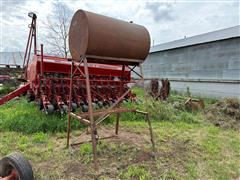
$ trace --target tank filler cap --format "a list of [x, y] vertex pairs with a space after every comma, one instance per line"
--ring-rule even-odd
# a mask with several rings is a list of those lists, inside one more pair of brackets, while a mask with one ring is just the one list
[[28, 16], [34, 19], [37, 19], [37, 15], [35, 13], [31, 12], [30, 13], [29, 11]]

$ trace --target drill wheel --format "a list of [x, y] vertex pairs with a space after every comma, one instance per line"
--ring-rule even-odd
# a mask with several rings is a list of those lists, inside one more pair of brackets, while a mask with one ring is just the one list
[[68, 111], [68, 106], [67, 105], [63, 105], [61, 109], [60, 110], [60, 111], [62, 115], [67, 113]]
[[103, 102], [102, 101], [98, 101], [97, 105], [98, 105], [99, 108], [102, 108], [103, 106]]
[[54, 106], [50, 104], [46, 106], [45, 112], [48, 116], [48, 114], [52, 114], [54, 111]]
[[84, 104], [84, 105], [81, 106], [81, 108], [82, 112], [88, 112], [88, 106]]
[[76, 103], [72, 103], [72, 112], [75, 112], [77, 108], [78, 107]]

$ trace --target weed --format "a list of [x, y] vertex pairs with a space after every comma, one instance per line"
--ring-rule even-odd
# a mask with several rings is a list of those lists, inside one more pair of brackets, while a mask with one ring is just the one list
[[30, 144], [31, 144], [30, 141], [30, 140], [27, 136], [23, 135], [22, 135], [19, 140], [18, 143], [18, 148], [22, 151], [26, 151]]
[[38, 132], [40, 133], [35, 133], [32, 137], [32, 142], [35, 143], [43, 143], [47, 142], [48, 138], [48, 135], [42, 132]]
[[192, 162], [189, 162], [186, 166], [186, 168], [190, 179], [191, 178], [196, 179], [198, 176], [197, 167], [196, 169], [196, 164]]
[[230, 139], [229, 141], [229, 145], [233, 151], [237, 154], [238, 154], [239, 158], [240, 156], [240, 141], [235, 139]]
[[57, 132], [56, 135], [57, 138], [61, 139], [66, 137], [66, 133], [64, 132]]
[[87, 154], [91, 154], [92, 152], [92, 147], [90, 143], [85, 143], [81, 145], [80, 146], [79, 153], [82, 157], [83, 156]]
[[172, 169], [166, 169], [168, 170], [164, 170], [164, 173], [163, 171], [160, 175], [159, 173], [159, 178], [157, 178], [162, 180], [173, 179], [185, 179], [176, 171], [178, 170]]
[[220, 153], [221, 149], [221, 146], [218, 138], [212, 136], [208, 136], [207, 138], [203, 140], [202, 144], [203, 150], [207, 152], [207, 153], [211, 155], [215, 155], [219, 153]]
[[87, 163], [86, 164], [91, 162], [93, 158], [92, 156], [92, 152], [93, 152], [91, 143], [83, 143], [85, 144], [81, 144], [79, 150], [79, 155], [81, 156], [81, 160], [83, 163]]
[[127, 169], [122, 172], [121, 172], [119, 176], [124, 179], [135, 179], [144, 180], [151, 179], [151, 175], [150, 174], [143, 166], [139, 166], [133, 165], [134, 166], [129, 166]]
[[[228, 162], [223, 165], [223, 164], [218, 162], [211, 159], [207, 161], [207, 162], [209, 169], [208, 168], [207, 173], [213, 177], [217, 178], [215, 179], [221, 179], [223, 180], [230, 179], [228, 180], [233, 179], [229, 177], [236, 177], [237, 180], [237, 176], [238, 178], [240, 174], [239, 165], [236, 164], [236, 162], [232, 162], [230, 163]], [[238, 165], [238, 169], [237, 167]]]
[[177, 115], [176, 119], [178, 119], [178, 120], [189, 124], [191, 123], [195, 123], [199, 122], [197, 114], [190, 113], [185, 111], [181, 111], [183, 112], [179, 112]]

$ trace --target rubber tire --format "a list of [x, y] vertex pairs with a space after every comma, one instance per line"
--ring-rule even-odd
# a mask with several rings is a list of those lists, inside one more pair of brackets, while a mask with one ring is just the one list
[[57, 102], [55, 98], [53, 98], [51, 102], [51, 103], [54, 107], [54, 110], [57, 110], [58, 106]]
[[88, 106], [86, 105], [82, 105], [81, 108], [82, 112], [88, 112]]
[[68, 113], [68, 106], [67, 105], [63, 105], [61, 109], [60, 110], [61, 114], [63, 115]]
[[72, 103], [72, 112], [75, 112], [77, 108], [77, 104], [76, 103]]
[[98, 101], [97, 106], [98, 104], [98, 108], [102, 108], [104, 105], [102, 101]]
[[45, 113], [48, 115], [53, 113], [54, 111], [54, 106], [50, 104], [48, 106], [47, 104], [47, 109], [45, 109]]
[[27, 102], [31, 102], [35, 100], [35, 96], [28, 92], [26, 96]]
[[0, 177], [3, 177], [8, 176], [12, 169], [15, 169], [17, 172], [20, 180], [32, 180], [34, 179], [33, 174], [32, 168], [30, 164], [24, 157], [21, 153], [17, 152], [15, 152], [7, 156], [0, 160]]

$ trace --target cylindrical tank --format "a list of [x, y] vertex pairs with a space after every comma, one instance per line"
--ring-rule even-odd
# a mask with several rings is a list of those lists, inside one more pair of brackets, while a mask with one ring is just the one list
[[[144, 61], [147, 56], [149, 52], [150, 46], [150, 37], [149, 33], [145, 27], [140, 25], [116, 19], [86, 11], [82, 10], [78, 10], [74, 15], [71, 22], [69, 33], [69, 47], [73, 60], [79, 60], [80, 56], [87, 55], [92, 56], [111, 57], [105, 59], [104, 63], [106, 63], [106, 59], [109, 59], [109, 61], [117, 61], [116, 58], [136, 59], [142, 61]], [[101, 58], [99, 58], [98, 62], [101, 63]]]

